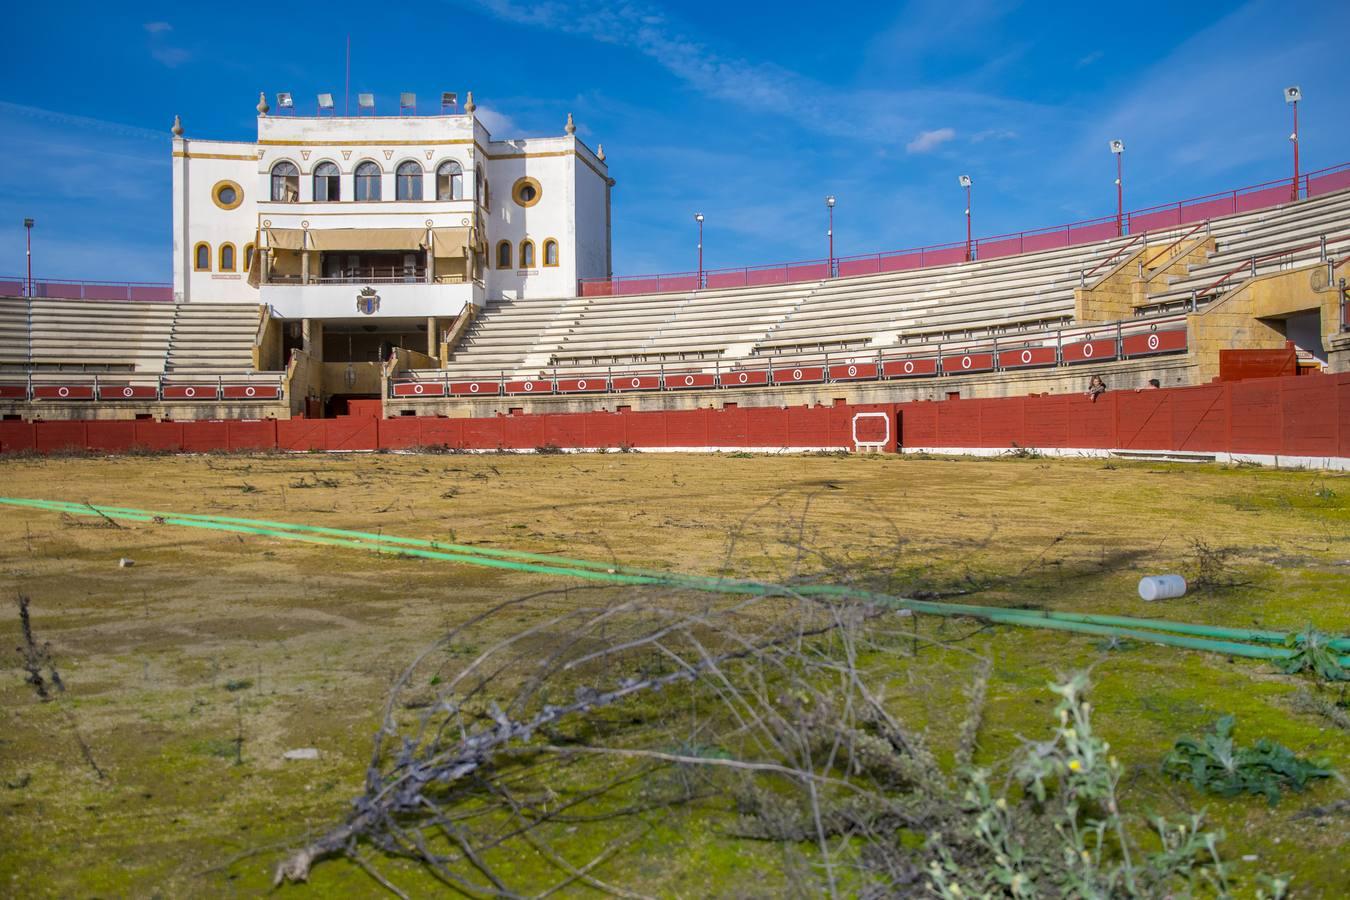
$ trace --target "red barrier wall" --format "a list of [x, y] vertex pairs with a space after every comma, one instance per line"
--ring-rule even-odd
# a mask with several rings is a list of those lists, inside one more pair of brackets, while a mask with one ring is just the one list
[[853, 448], [853, 418], [861, 412], [881, 412], [887, 421], [868, 420], [862, 439], [874, 439], [889, 422], [888, 450], [894, 450], [900, 437], [906, 447], [1117, 449], [1246, 453], [1270, 455], [1350, 458], [1350, 374], [1260, 379], [1140, 392], [1106, 392], [1094, 402], [1082, 394], [827, 407], [741, 408], [503, 416], [473, 419], [406, 417], [387, 419], [356, 416], [325, 419], [196, 421], [184, 422], [116, 421], [0, 422], [0, 452], [49, 452], [72, 448], [114, 453], [140, 448], [169, 451], [334, 450], [366, 451], [436, 446], [473, 450], [530, 450], [551, 444], [560, 448], [789, 448]]
[[1095, 403], [1084, 395], [1061, 395], [998, 399], [907, 402], [895, 405], [902, 423], [904, 447], [1001, 448], [1021, 447], [1223, 452], [1289, 456], [1350, 457], [1350, 374], [1257, 379], [1180, 388], [1102, 394]]

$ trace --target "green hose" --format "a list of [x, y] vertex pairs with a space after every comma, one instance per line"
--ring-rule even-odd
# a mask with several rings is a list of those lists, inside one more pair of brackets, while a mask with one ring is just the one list
[[[86, 516], [105, 516], [301, 541], [309, 543], [534, 573], [576, 577], [619, 584], [650, 584], [740, 594], [792, 593], [814, 597], [863, 598], [889, 606], [940, 616], [972, 616], [1003, 624], [1045, 628], [1101, 636], [1129, 638], [1183, 648], [1251, 658], [1287, 659], [1297, 652], [1286, 647], [1256, 646], [1249, 642], [1284, 644], [1288, 636], [1281, 632], [1196, 625], [1161, 620], [977, 606], [900, 598], [831, 585], [809, 585], [781, 588], [751, 582], [651, 570], [522, 551], [495, 549], [323, 527], [221, 516], [163, 512], [34, 499], [0, 498], [0, 504]], [[1350, 649], [1350, 639], [1338, 638], [1328, 643], [1334, 650]], [[1350, 666], [1350, 656], [1339, 661]]]

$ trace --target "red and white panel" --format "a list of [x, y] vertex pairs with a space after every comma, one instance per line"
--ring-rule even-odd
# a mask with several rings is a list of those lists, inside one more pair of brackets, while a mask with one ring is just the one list
[[620, 392], [643, 391], [654, 391], [660, 389], [660, 375], [616, 375], [611, 378], [614, 390]]
[[561, 393], [585, 393], [604, 392], [608, 390], [607, 377], [602, 375], [584, 377], [557, 379], [557, 390]]
[[104, 401], [131, 400], [153, 400], [157, 398], [157, 389], [151, 385], [99, 385], [98, 398]]
[[34, 399], [47, 400], [92, 400], [95, 396], [94, 385], [35, 385], [33, 389]]
[[883, 362], [882, 369], [883, 377], [911, 377], [933, 375], [937, 373], [937, 359], [929, 357], [887, 361]]
[[1185, 350], [1187, 346], [1186, 330], [1182, 329], [1159, 331], [1126, 336], [1122, 342], [1124, 355], [1128, 357]]
[[504, 391], [508, 394], [549, 394], [553, 392], [553, 384], [551, 380], [543, 379], [520, 379], [505, 381]]
[[993, 352], [973, 352], [972, 353], [944, 355], [942, 359], [942, 368], [945, 374], [957, 375], [966, 373], [981, 372], [993, 370], [995, 365]]
[[716, 376], [712, 373], [686, 373], [682, 374], [665, 374], [664, 379], [666, 390], [678, 390], [704, 388], [712, 388], [716, 386]]
[[393, 395], [397, 397], [443, 396], [445, 392], [445, 384], [438, 382], [402, 382], [393, 384]]
[[878, 372], [878, 367], [876, 363], [851, 363], [831, 365], [829, 369], [830, 380], [839, 381], [869, 379], [876, 379]]
[[1063, 344], [1062, 355], [1065, 363], [1074, 363], [1092, 361], [1111, 360], [1116, 358], [1116, 341], [1112, 338], [1089, 340]]
[[[449, 394], [457, 396], [497, 396], [500, 392], [500, 382], [493, 380], [450, 382], [449, 387]], [[442, 385], [437, 395], [445, 392]]]
[[165, 385], [162, 389], [162, 395], [165, 400], [215, 400], [218, 396], [218, 385], [184, 385]]
[[773, 370], [773, 380], [775, 384], [809, 383], [823, 381], [825, 377], [824, 367], [820, 366], [799, 366], [801, 367], [783, 368]]
[[1055, 348], [1041, 346], [999, 351], [999, 368], [1006, 369], [1026, 368], [1042, 366], [1054, 366], [1057, 361]]
[[222, 394], [225, 399], [240, 400], [261, 400], [280, 399], [282, 392], [280, 386], [276, 384], [242, 385], [227, 385], [222, 387]]
[[760, 386], [768, 384], [769, 376], [768, 370], [747, 370], [743, 371], [722, 372], [720, 376], [720, 384], [724, 387]]

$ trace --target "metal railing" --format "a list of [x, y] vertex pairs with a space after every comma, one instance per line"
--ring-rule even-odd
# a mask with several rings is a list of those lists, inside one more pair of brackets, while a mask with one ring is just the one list
[[89, 281], [45, 278], [34, 278], [30, 284], [25, 276], [0, 277], [0, 296], [8, 296], [37, 299], [99, 300], [118, 300], [156, 302], [173, 302], [173, 284], [160, 282], [112, 281]]
[[578, 296], [599, 296], [672, 292], [820, 280], [826, 278], [873, 274], [990, 259], [1104, 240], [1120, 236], [1175, 228], [1199, 221], [1276, 206], [1303, 197], [1309, 198], [1350, 187], [1350, 162], [1302, 174], [1296, 182], [1289, 177], [1127, 212], [1119, 219], [1114, 215], [1049, 227], [975, 239], [969, 243], [961, 241], [853, 256], [835, 257], [833, 267], [824, 259], [773, 264], [692, 272], [579, 279]]
[[1315, 248], [1320, 249], [1320, 261], [1325, 262], [1327, 258], [1326, 250], [1328, 242], [1339, 242], [1350, 238], [1350, 231], [1333, 236], [1323, 235], [1316, 241], [1285, 248], [1265, 254], [1252, 256], [1232, 268], [1204, 288], [1192, 293], [1193, 299], [1210, 297], [1218, 293], [1217, 289], [1233, 280], [1240, 273], [1247, 272], [1246, 278], [1256, 278], [1259, 263], [1284, 257], [1291, 257], [1297, 253]]
[[136, 402], [279, 401], [285, 399], [285, 373], [267, 372], [247, 372], [228, 375], [181, 376], [167, 382], [164, 375], [138, 375], [134, 373], [116, 373], [105, 376], [94, 373], [84, 376], [79, 373], [28, 371], [9, 376], [0, 373], [0, 401], [71, 401]]

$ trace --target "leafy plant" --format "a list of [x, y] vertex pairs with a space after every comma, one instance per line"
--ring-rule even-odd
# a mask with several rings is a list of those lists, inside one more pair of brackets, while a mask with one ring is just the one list
[[1306, 671], [1323, 681], [1350, 681], [1350, 670], [1340, 664], [1339, 654], [1331, 645], [1332, 637], [1310, 627], [1302, 633], [1287, 635], [1284, 645], [1297, 651], [1287, 659], [1274, 661], [1275, 666], [1286, 674], [1298, 674]]
[[1278, 803], [1283, 787], [1301, 792], [1313, 779], [1330, 777], [1335, 773], [1321, 762], [1302, 759], [1284, 746], [1263, 737], [1250, 747], [1237, 747], [1232, 739], [1235, 716], [1225, 715], [1218, 720], [1211, 732], [1198, 739], [1188, 736], [1180, 738], [1163, 760], [1163, 772], [1178, 781], [1187, 781], [1203, 792], [1224, 796], [1247, 794], [1264, 795], [1272, 806]]

